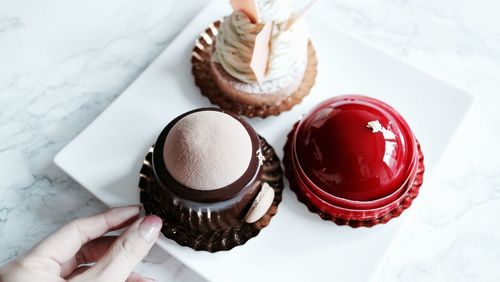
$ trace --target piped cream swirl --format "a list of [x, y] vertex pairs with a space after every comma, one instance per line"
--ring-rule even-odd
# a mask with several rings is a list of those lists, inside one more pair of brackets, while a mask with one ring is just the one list
[[[290, 70], [294, 68], [296, 64], [301, 63], [306, 59], [307, 37], [305, 22], [301, 20], [288, 29], [286, 29], [289, 12], [284, 13], [285, 9], [280, 9], [279, 5], [272, 5], [278, 2], [268, 0], [262, 2], [260, 7], [268, 7], [261, 12], [262, 23], [255, 24], [251, 22], [247, 16], [239, 10], [234, 12], [229, 16], [225, 17], [219, 29], [219, 33], [216, 38], [215, 49], [213, 57], [213, 61], [221, 64], [225, 71], [235, 78], [247, 83], [256, 83], [257, 81], [250, 67], [250, 63], [256, 36], [262, 29], [266, 21], [274, 21], [271, 39], [270, 46], [270, 51], [266, 74], [264, 78], [264, 82], [280, 78], [287, 75]], [[279, 9], [274, 15], [274, 20], [271, 18], [275, 9]]]

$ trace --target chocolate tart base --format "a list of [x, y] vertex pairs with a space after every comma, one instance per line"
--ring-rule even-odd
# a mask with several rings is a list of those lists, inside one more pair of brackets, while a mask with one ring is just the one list
[[195, 250], [201, 250], [212, 252], [229, 250], [237, 246], [242, 245], [250, 239], [258, 235], [261, 229], [267, 226], [272, 218], [277, 212], [278, 206], [282, 199], [283, 183], [283, 172], [280, 165], [280, 161], [273, 148], [269, 145], [265, 139], [259, 136], [263, 155], [264, 157], [262, 182], [266, 182], [274, 189], [275, 195], [272, 205], [264, 216], [254, 223], [250, 224], [242, 222], [242, 225], [228, 229], [221, 229], [203, 232], [196, 231], [182, 224], [178, 220], [159, 199], [162, 192], [161, 187], [155, 177], [154, 172], [151, 166], [152, 160], [152, 149], [147, 153], [140, 172], [139, 191], [140, 189], [140, 200], [143, 205], [147, 215], [153, 214], [159, 216], [163, 219], [162, 233], [167, 237], [175, 241], [180, 245], [189, 247]]
[[260, 117], [264, 118], [268, 116], [279, 115], [281, 112], [290, 110], [292, 107], [301, 102], [303, 98], [309, 94], [312, 87], [315, 83], [317, 72], [317, 62], [316, 52], [311, 42], [308, 43], [308, 60], [303, 80], [297, 90], [276, 105], [268, 105], [264, 104], [258, 105], [253, 105], [245, 104], [240, 101], [235, 101], [226, 96], [217, 85], [210, 74], [211, 54], [209, 47], [214, 43], [217, 30], [222, 21], [216, 21], [205, 30], [196, 41], [192, 54], [191, 60], [192, 66], [192, 73], [195, 79], [195, 83], [201, 91], [201, 94], [207, 97], [211, 103], [217, 105], [223, 109], [228, 110], [237, 114], [249, 117]]
[[423, 182], [423, 175], [425, 170], [424, 163], [424, 158], [419, 144], [417, 141], [418, 153], [419, 154], [418, 163], [417, 174], [409, 190], [402, 201], [401, 204], [392, 210], [374, 219], [362, 220], [345, 219], [333, 216], [323, 212], [307, 200], [298, 189], [298, 185], [293, 170], [291, 151], [291, 143], [293, 139], [293, 134], [297, 128], [298, 122], [293, 127], [287, 137], [287, 141], [284, 148], [284, 156], [283, 161], [285, 169], [285, 175], [289, 182], [290, 189], [296, 194], [298, 200], [307, 206], [308, 210], [319, 215], [324, 220], [332, 221], [338, 225], [347, 225], [354, 228], [361, 227], [371, 227], [378, 224], [382, 224], [386, 223], [393, 218], [397, 217], [406, 209], [410, 207], [413, 201], [418, 195], [419, 189]]

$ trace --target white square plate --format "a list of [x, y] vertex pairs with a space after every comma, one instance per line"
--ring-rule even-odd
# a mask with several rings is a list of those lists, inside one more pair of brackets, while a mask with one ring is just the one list
[[[143, 158], [161, 130], [171, 119], [184, 112], [195, 108], [210, 106], [208, 100], [200, 95], [191, 74], [190, 56], [194, 41], [209, 24], [232, 11], [227, 1], [214, 1], [201, 12], [123, 94], [114, 101], [102, 114], [55, 157], [56, 164], [98, 198], [110, 206], [139, 203], [138, 174]], [[428, 175], [454, 134], [473, 100], [473, 96], [424, 73], [356, 39], [316, 16], [308, 14], [307, 19], [312, 40], [316, 48], [319, 62], [317, 82], [309, 96], [291, 111], [265, 119], [254, 119], [250, 121], [259, 134], [265, 137], [281, 157], [286, 135], [298, 118], [319, 102], [329, 97], [347, 93], [359, 93], [378, 98], [395, 107], [409, 122], [423, 147]], [[243, 245], [230, 251], [217, 253], [197, 252], [164, 238], [160, 239], [158, 244], [199, 274], [213, 281], [304, 281], [369, 281], [403, 222], [399, 218], [373, 228], [354, 229], [322, 220], [297, 201], [295, 195], [286, 187], [278, 213], [260, 234]], [[424, 185], [422, 189], [431, 188]]]

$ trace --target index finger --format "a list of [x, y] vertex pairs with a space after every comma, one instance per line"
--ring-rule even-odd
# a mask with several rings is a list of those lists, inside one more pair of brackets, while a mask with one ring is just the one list
[[33, 252], [49, 257], [61, 264], [71, 259], [81, 247], [84, 244], [92, 240], [101, 236], [110, 231], [116, 230], [128, 225], [139, 217], [140, 210], [139, 206], [124, 206], [110, 209], [102, 213], [89, 217], [74, 220], [66, 224], [61, 228], [41, 242], [38, 246], [34, 248]]

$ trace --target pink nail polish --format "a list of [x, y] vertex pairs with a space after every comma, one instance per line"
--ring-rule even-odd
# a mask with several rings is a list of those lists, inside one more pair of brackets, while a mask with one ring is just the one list
[[139, 233], [145, 240], [149, 242], [155, 239], [161, 229], [162, 225], [162, 219], [157, 216], [151, 215], [153, 216], [148, 216], [143, 219], [139, 226]]

